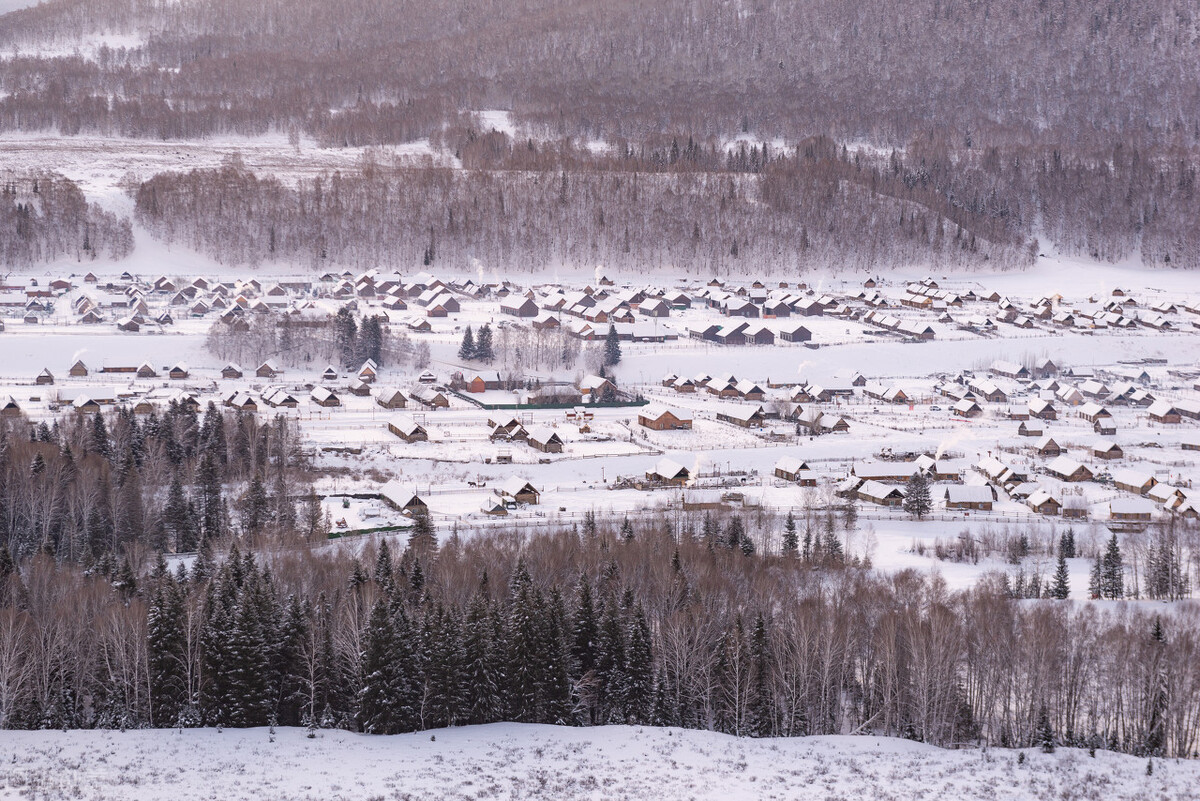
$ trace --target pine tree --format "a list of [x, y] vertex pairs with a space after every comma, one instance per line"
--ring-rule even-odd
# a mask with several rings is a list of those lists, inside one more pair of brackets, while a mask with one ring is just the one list
[[510, 597], [506, 629], [508, 678], [508, 714], [511, 719], [520, 722], [539, 722], [538, 715], [541, 698], [543, 665], [538, 662], [540, 631], [539, 600], [529, 575], [523, 563], [519, 562], [510, 583]]
[[1108, 543], [1103, 559], [1102, 576], [1102, 597], [1112, 599], [1119, 599], [1124, 597], [1124, 578], [1123, 561], [1121, 551], [1115, 531]]
[[750, 664], [750, 675], [748, 688], [746, 733], [753, 737], [766, 737], [774, 734], [773, 694], [770, 685], [770, 644], [765, 620], [761, 613], [757, 617], [751, 639]]
[[98, 454], [107, 459], [111, 459], [111, 451], [108, 431], [102, 414], [98, 411], [93, 414], [88, 442], [88, 450]]
[[903, 504], [904, 510], [920, 520], [932, 510], [932, 502], [930, 486], [928, 479], [923, 471], [917, 470], [907, 482]]
[[569, 721], [571, 709], [571, 692], [569, 646], [569, 626], [564, 603], [558, 588], [552, 587], [548, 601], [542, 607], [541, 639], [540, 658], [544, 665], [541, 682], [543, 700], [539, 709], [540, 722], [561, 726]]
[[625, 516], [620, 529], [620, 535], [623, 542], [632, 542], [634, 538], [634, 531], [632, 523], [627, 515]]
[[793, 513], [789, 510], [785, 523], [782, 543], [783, 555], [794, 557], [798, 555], [799, 545], [796, 522]]
[[1055, 733], [1050, 721], [1048, 710], [1044, 702], [1039, 708], [1036, 730], [1037, 746], [1045, 753], [1049, 754], [1055, 752], [1056, 748], [1056, 740]]
[[644, 610], [639, 602], [635, 608], [628, 636], [628, 651], [626, 671], [626, 714], [628, 722], [632, 724], [647, 724], [651, 722], [653, 699], [653, 657], [651, 647], [650, 631]]
[[356, 353], [358, 333], [358, 326], [353, 314], [348, 307], [343, 306], [338, 311], [334, 320], [334, 332], [337, 351], [341, 358], [342, 367], [349, 369], [354, 367]]
[[183, 597], [180, 587], [169, 577], [160, 581], [151, 599], [147, 615], [147, 663], [152, 725], [165, 726], [173, 725], [178, 721], [188, 702], [187, 671], [187, 658], [184, 639], [184, 614]]
[[1103, 560], [1101, 557], [1097, 557], [1093, 565], [1089, 578], [1089, 597], [1095, 599], [1100, 599], [1104, 597], [1105, 588], [1104, 583]]
[[374, 583], [378, 584], [384, 595], [391, 595], [391, 591], [395, 589], [394, 567], [391, 563], [391, 549], [386, 540], [379, 540], [379, 552], [376, 556], [376, 568], [374, 568]]
[[434, 526], [431, 517], [425, 509], [421, 508], [416, 510], [413, 515], [414, 524], [410, 530], [408, 541], [408, 547], [416, 553], [421, 554], [430, 554], [436, 551], [437, 545], [437, 539]]
[[500, 693], [501, 675], [495, 670], [497, 662], [496, 653], [498, 647], [494, 639], [495, 624], [482, 594], [477, 593], [470, 602], [463, 628], [463, 681], [465, 689], [464, 708], [464, 720], [470, 724], [481, 724], [495, 722], [502, 717], [504, 706]]
[[262, 478], [261, 472], [255, 471], [246, 493], [242, 499], [242, 507], [241, 523], [243, 532], [250, 537], [257, 536], [263, 529], [269, 520], [269, 499]]
[[605, 602], [601, 611], [601, 622], [597, 663], [597, 677], [599, 682], [598, 711], [600, 723], [619, 723], [625, 720], [627, 685], [625, 628], [622, 624], [620, 610], [614, 598]]
[[380, 320], [377, 315], [369, 315], [364, 318], [358, 334], [355, 363], [362, 364], [371, 359], [378, 365], [383, 366], [383, 332]]
[[1060, 553], [1058, 559], [1054, 582], [1051, 592], [1053, 598], [1061, 600], [1067, 600], [1070, 596], [1070, 589], [1068, 568], [1066, 558], [1063, 549], [1060, 548]]
[[475, 344], [475, 358], [480, 361], [486, 364], [490, 364], [495, 358], [495, 354], [493, 348], [493, 341], [492, 330], [489, 324], [486, 323], [480, 327]]
[[724, 538], [724, 546], [732, 551], [740, 548], [745, 534], [743, 522], [740, 516], [734, 516], [729, 521], [726, 526]]
[[195, 521], [184, 493], [178, 469], [172, 473], [172, 479], [163, 513], [163, 521], [171, 544], [177, 552], [193, 552], [196, 548], [196, 540]]
[[1069, 528], [1060, 536], [1059, 550], [1061, 555], [1068, 559], [1076, 558], [1076, 547], [1075, 536], [1073, 528]]
[[396, 733], [401, 731], [396, 706], [400, 678], [397, 674], [397, 656], [399, 647], [391, 613], [387, 600], [381, 597], [372, 608], [365, 637], [365, 646], [362, 658], [363, 678], [358, 701], [358, 722], [363, 732], [376, 734]]
[[470, 360], [475, 358], [476, 354], [476, 347], [472, 328], [469, 324], [465, 330], [458, 353], [459, 360]]
[[605, 340], [603, 365], [610, 367], [615, 366], [620, 363], [622, 356], [619, 338], [614, 325], [611, 324]]
[[221, 474], [215, 444], [211, 444], [202, 452], [197, 473], [200, 497], [200, 537], [201, 543], [219, 538], [222, 532], [223, 508]]
[[462, 722], [467, 712], [464, 679], [465, 655], [462, 638], [462, 626], [457, 613], [440, 604], [427, 608], [422, 630], [425, 690], [421, 724], [423, 728], [454, 726]]
[[225, 668], [229, 685], [229, 705], [224, 723], [232, 727], [248, 727], [267, 725], [272, 708], [272, 702], [267, 680], [269, 675], [268, 634], [262, 614], [263, 610], [254, 592], [257, 579], [249, 578], [234, 611], [232, 628], [229, 632]]

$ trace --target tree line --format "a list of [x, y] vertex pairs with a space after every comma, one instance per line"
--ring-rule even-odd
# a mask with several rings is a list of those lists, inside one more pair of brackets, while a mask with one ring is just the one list
[[405, 270], [434, 264], [459, 269], [536, 271], [550, 265], [683, 269], [696, 274], [766, 272], [801, 274], [810, 269], [877, 270], [904, 263], [1010, 268], [1030, 264], [1042, 248], [1039, 236], [1063, 252], [1112, 262], [1135, 255], [1148, 265], [1186, 267], [1200, 265], [1200, 241], [1188, 221], [1200, 212], [1194, 163], [1122, 148], [1078, 154], [1026, 147], [957, 150], [941, 139], [922, 139], [905, 150], [871, 155], [820, 137], [783, 150], [755, 144], [730, 152], [678, 138], [596, 155], [564, 143], [521, 143], [499, 133], [472, 136], [468, 130], [454, 146], [471, 170], [365, 162], [358, 171], [327, 174], [287, 184], [231, 164], [221, 169], [156, 175], [136, 188], [136, 219], [158, 238], [185, 243], [224, 263], [298, 262], [321, 270], [332, 264]]
[[154, 556], [116, 578], [54, 559], [42, 550], [20, 559], [0, 558], [0, 726], [9, 727], [249, 726], [275, 724], [389, 733], [505, 720], [572, 725], [628, 723], [710, 729], [749, 737], [849, 733], [895, 735], [950, 747], [983, 743], [1012, 747], [1057, 744], [1169, 756], [1195, 756], [1200, 730], [1200, 620], [1191, 606], [1153, 611], [1055, 601], [1015, 601], [994, 575], [970, 590], [950, 591], [940, 579], [908, 571], [885, 577], [795, 542], [780, 555], [754, 546], [763, 540], [752, 519], [709, 517], [697, 526], [626, 520], [618, 529], [589, 516], [583, 526], [534, 535], [503, 532], [466, 539], [444, 531], [440, 545], [430, 519], [419, 514], [406, 543], [382, 539], [355, 547], [288, 547], [280, 540], [256, 554], [228, 539], [173, 569]]
[[73, 256], [80, 261], [105, 257], [120, 260], [133, 251], [132, 222], [88, 203], [83, 193], [74, 182], [58, 174], [32, 171], [0, 175], [0, 266], [17, 267]]

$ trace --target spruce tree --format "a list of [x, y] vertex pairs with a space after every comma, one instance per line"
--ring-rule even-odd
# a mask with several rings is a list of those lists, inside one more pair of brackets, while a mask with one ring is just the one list
[[1060, 549], [1054, 581], [1051, 591], [1052, 598], [1062, 600], [1067, 600], [1070, 596], [1070, 589], [1068, 568], [1066, 558], [1062, 549]]
[[195, 524], [183, 488], [178, 469], [173, 472], [167, 500], [163, 513], [163, 521], [171, 544], [177, 552], [190, 552], [196, 549], [196, 539]]
[[1035, 744], [1045, 753], [1049, 754], [1055, 752], [1056, 748], [1056, 740], [1055, 733], [1050, 721], [1048, 710], [1044, 702], [1039, 707], [1038, 716], [1035, 735], [1037, 740]]
[[508, 686], [508, 715], [517, 722], [538, 722], [543, 666], [538, 660], [540, 634], [539, 599], [524, 564], [520, 561], [510, 583], [510, 596], [506, 629]]
[[619, 337], [613, 324], [611, 324], [605, 340], [603, 364], [608, 367], [615, 366], [620, 363], [622, 357]]
[[221, 536], [223, 516], [222, 489], [221, 475], [216, 444], [205, 447], [201, 455], [197, 473], [197, 479], [199, 488], [200, 538], [202, 543], [207, 540], [215, 540]]
[[365, 646], [362, 658], [362, 682], [358, 700], [358, 722], [363, 732], [375, 734], [387, 734], [399, 732], [400, 728], [396, 706], [400, 678], [397, 673], [397, 656], [399, 647], [391, 613], [387, 600], [381, 597], [372, 608], [365, 637]]
[[183, 594], [176, 582], [168, 577], [159, 581], [150, 602], [147, 614], [147, 663], [151, 710], [151, 724], [158, 727], [176, 725], [188, 702], [187, 671], [187, 656], [185, 647]]
[[229, 702], [225, 724], [234, 727], [262, 726], [267, 724], [273, 707], [268, 680], [269, 674], [268, 633], [262, 616], [263, 610], [255, 597], [254, 589], [257, 579], [251, 577], [247, 581], [233, 615], [233, 624], [228, 636], [225, 669], [229, 686]]
[[465, 690], [464, 707], [464, 721], [470, 724], [481, 724], [495, 722], [501, 718], [504, 707], [500, 692], [501, 677], [496, 670], [496, 644], [494, 640], [495, 624], [483, 596], [477, 593], [471, 600], [463, 626], [463, 682]]
[[458, 353], [459, 360], [470, 360], [476, 358], [476, 346], [472, 328], [469, 324], [465, 330]]
[[486, 323], [480, 327], [475, 343], [475, 359], [489, 365], [495, 358], [491, 325]]
[[262, 478], [261, 472], [255, 471], [246, 493], [242, 499], [242, 510], [241, 521], [243, 533], [251, 537], [257, 536], [269, 521], [269, 499]]
[[103, 416], [98, 410], [92, 416], [88, 442], [88, 450], [98, 454], [106, 459], [111, 459], [111, 451], [107, 427]]
[[619, 607], [614, 597], [605, 601], [601, 613], [601, 624], [597, 664], [597, 677], [599, 681], [598, 714], [600, 723], [622, 723], [626, 716], [626, 703], [627, 687], [626, 666], [627, 650], [624, 627]]
[[1117, 536], [1114, 531], [1109, 541], [1103, 558], [1102, 577], [1102, 597], [1112, 599], [1119, 599], [1124, 597], [1124, 580], [1123, 559]]
[[750, 644], [750, 673], [748, 691], [746, 733], [753, 737], [767, 737], [774, 733], [773, 694], [770, 684], [770, 649], [768, 633], [764, 617], [761, 613], [757, 616]]
[[1075, 536], [1073, 528], [1069, 528], [1060, 536], [1059, 551], [1062, 556], [1068, 559], [1076, 558], [1076, 547]]
[[1089, 578], [1089, 597], [1093, 599], [1100, 599], [1104, 597], [1104, 582], [1103, 561], [1102, 557], [1097, 557], [1094, 562]]
[[793, 513], [789, 510], [784, 527], [784, 533], [782, 543], [783, 555], [794, 557], [798, 555], [799, 546], [799, 542], [796, 523]]
[[349, 369], [354, 367], [357, 345], [358, 326], [353, 314], [348, 307], [343, 306], [338, 311], [334, 320], [334, 330], [336, 347], [341, 359], [342, 367]]
[[358, 334], [356, 355], [355, 362], [360, 365], [371, 359], [379, 366], [383, 366], [383, 330], [379, 317], [375, 315], [369, 315], [364, 318]]
[[920, 520], [932, 510], [932, 502], [930, 484], [928, 479], [923, 471], [918, 470], [911, 476], [906, 485], [903, 509], [910, 514]]
[[414, 524], [410, 530], [408, 541], [408, 546], [415, 554], [431, 554], [437, 550], [437, 540], [434, 525], [428, 512], [424, 509], [418, 509], [413, 515]]
[[632, 724], [650, 724], [653, 706], [653, 660], [650, 631], [644, 610], [639, 602], [635, 608], [632, 620], [629, 627], [625, 693], [627, 721]]

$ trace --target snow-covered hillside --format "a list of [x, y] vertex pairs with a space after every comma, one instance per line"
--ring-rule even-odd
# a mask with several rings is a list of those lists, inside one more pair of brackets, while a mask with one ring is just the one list
[[46, 799], [255, 799], [479, 799], [483, 798], [596, 799], [904, 799], [1063, 799], [1195, 799], [1200, 780], [1200, 761], [1154, 761], [1151, 776], [1143, 759], [1099, 751], [1094, 759], [1082, 750], [1060, 749], [1054, 754], [1000, 750], [948, 751], [904, 740], [870, 737], [834, 737], [752, 740], [700, 731], [622, 727], [580, 729], [513, 724], [497, 724], [386, 737], [324, 731], [309, 740], [302, 729], [280, 729], [273, 737], [266, 729], [102, 732], [6, 732], [0, 740], [0, 796]]

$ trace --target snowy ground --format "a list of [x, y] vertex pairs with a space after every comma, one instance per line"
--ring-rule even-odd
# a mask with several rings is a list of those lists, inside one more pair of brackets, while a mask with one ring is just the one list
[[386, 737], [326, 731], [309, 740], [301, 729], [279, 729], [273, 740], [266, 729], [102, 732], [6, 732], [0, 743], [0, 797], [36, 799], [207, 799], [269, 801], [276, 799], [554, 799], [558, 801], [577, 799], [873, 799], [879, 801], [1006, 799], [1013, 801], [1093, 799], [1195, 799], [1200, 780], [1200, 761], [1156, 761], [1149, 777], [1144, 759], [1104, 752], [1091, 759], [1082, 751], [1062, 749], [1050, 756], [1030, 749], [1021, 765], [1017, 751], [943, 750], [909, 741], [865, 736], [751, 740], [698, 731], [628, 727], [582, 729], [513, 724], [497, 724]]

